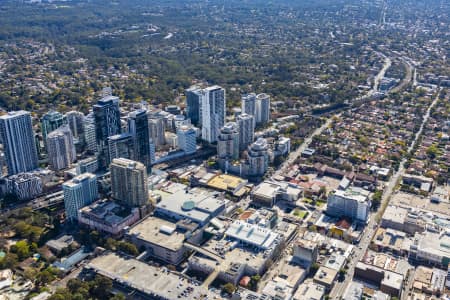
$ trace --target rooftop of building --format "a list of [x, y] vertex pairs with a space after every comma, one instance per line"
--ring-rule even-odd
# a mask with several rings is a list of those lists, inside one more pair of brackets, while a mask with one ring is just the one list
[[293, 297], [294, 300], [317, 300], [322, 299], [326, 292], [325, 287], [312, 281], [313, 280], [307, 280], [301, 284], [298, 288]]
[[203, 223], [210, 219], [213, 214], [224, 208], [225, 202], [219, 195], [218, 192], [212, 192], [204, 189], [198, 188], [189, 189], [187, 186], [180, 184], [172, 184], [169, 186], [165, 186], [162, 191], [152, 191], [155, 193], [161, 195], [161, 200], [157, 205], [157, 210], [164, 210], [192, 220], [201, 223]]
[[111, 165], [119, 166], [124, 167], [131, 169], [145, 169], [145, 165], [140, 162], [124, 158], [114, 158], [112, 161]]
[[344, 198], [349, 199], [360, 202], [367, 202], [370, 192], [361, 188], [351, 187], [350, 187], [345, 190], [335, 190], [334, 195]]
[[132, 210], [126, 207], [120, 205], [115, 202], [108, 200], [101, 200], [94, 203], [81, 209], [80, 212], [86, 217], [92, 218], [110, 225], [114, 225], [122, 223], [126, 219], [134, 212], [135, 212], [139, 209], [135, 208]]
[[302, 191], [302, 188], [296, 184], [284, 181], [272, 181], [266, 180], [257, 186], [253, 189], [252, 194], [260, 196], [275, 197], [278, 193], [282, 192], [294, 196], [299, 196]]
[[20, 173], [12, 175], [8, 177], [8, 180], [18, 183], [26, 182], [32, 180], [40, 179], [40, 178], [37, 173], [31, 172], [28, 172], [24, 173]]
[[380, 244], [384, 247], [387, 247], [392, 248], [397, 250], [401, 249], [406, 235], [404, 232], [399, 231], [388, 228], [389, 229], [382, 228], [378, 228], [376, 232], [374, 241], [376, 244]]
[[270, 297], [270, 299], [285, 299], [289, 297], [292, 293], [293, 289], [287, 285], [284, 281], [280, 281], [272, 280], [268, 282], [267, 282], [262, 291], [263, 295], [266, 295]]
[[[207, 184], [208, 186], [219, 190], [226, 191], [230, 191], [232, 192], [239, 188], [243, 188], [248, 181], [244, 179], [239, 177], [226, 174], [221, 174], [216, 176], [215, 176], [208, 181]], [[246, 191], [247, 190], [242, 191], [245, 193]]]
[[289, 262], [288, 262], [284, 264], [283, 265], [279, 271], [278, 276], [278, 281], [282, 280], [285, 281], [288, 286], [294, 288], [299, 282], [301, 280], [306, 277], [306, 270], [300, 266], [297, 265]]
[[118, 103], [119, 99], [117, 96], [107, 95], [98, 100], [98, 102], [93, 106], [102, 106], [108, 104], [109, 104], [109, 102], [113, 101], [113, 102], [117, 101]]
[[120, 133], [122, 134], [113, 135], [108, 137], [109, 140], [112, 141], [117, 141], [123, 139], [131, 138], [132, 136], [132, 134], [130, 133]]
[[347, 288], [344, 293], [343, 298], [343, 299], [350, 300], [360, 300], [362, 297], [364, 288], [363, 284], [358, 282], [352, 281], [347, 287]]
[[97, 176], [91, 173], [83, 173], [64, 183], [63, 182], [63, 186], [72, 187], [79, 186], [77, 185], [84, 181], [86, 180], [93, 179], [97, 178], [95, 177]]
[[126, 234], [135, 236], [140, 239], [149, 243], [155, 244], [168, 249], [175, 251], [183, 247], [183, 243], [185, 239], [184, 235], [176, 231], [176, 224], [156, 217], [149, 216], [138, 223], [128, 230]]
[[338, 271], [338, 270], [331, 269], [324, 266], [321, 266], [317, 271], [314, 277], [314, 280], [317, 282], [322, 283], [328, 286], [331, 286], [336, 278]]
[[258, 138], [255, 142], [250, 145], [249, 146], [249, 150], [258, 152], [259, 151], [264, 151], [268, 149], [268, 144], [266, 139], [262, 138]]
[[380, 273], [384, 274], [384, 276], [381, 282], [382, 284], [393, 288], [399, 290], [401, 289], [403, 281], [403, 275], [398, 273], [387, 270], [384, 269], [376, 266], [367, 264], [363, 262], [359, 261], [358, 263], [357, 261], [356, 268], [357, 268], [361, 270], [371, 270]]
[[1, 119], [8, 119], [13, 118], [19, 116], [25, 115], [29, 115], [30, 113], [30, 112], [22, 110], [17, 110], [19, 111], [10, 111], [5, 114], [1, 115], [0, 118]]
[[257, 270], [263, 267], [267, 260], [270, 256], [266, 253], [262, 251], [258, 250], [253, 247], [246, 247], [242, 245], [237, 246], [237, 241], [230, 241], [226, 239], [218, 240], [213, 239], [204, 244], [203, 248], [224, 258], [224, 265], [229, 266], [238, 262], [245, 264], [251, 268]]
[[70, 246], [74, 241], [74, 240], [73, 236], [69, 235], [63, 235], [55, 239], [50, 240], [45, 244], [49, 247], [58, 251], [60, 251]]
[[382, 217], [383, 220], [397, 222], [403, 222], [408, 214], [408, 210], [404, 208], [396, 206], [390, 205], [388, 205]]
[[238, 133], [238, 127], [237, 123], [233, 122], [227, 122], [221, 129], [221, 133], [225, 134]]
[[311, 251], [317, 248], [318, 247], [318, 243], [314, 241], [307, 240], [302, 238], [299, 238], [295, 243], [298, 247], [306, 249], [311, 250]]
[[422, 233], [416, 233], [414, 237], [414, 244], [416, 244], [421, 252], [426, 252], [434, 255], [446, 257], [450, 257], [450, 233], [444, 231], [440, 233], [426, 231]]
[[324, 265], [326, 267], [338, 271], [344, 266], [346, 259], [344, 256], [337, 254], [331, 254], [330, 256]]
[[100, 274], [110, 278], [126, 286], [134, 288], [149, 295], [166, 299], [175, 299], [179, 298], [192, 299], [200, 299], [209, 293], [202, 287], [194, 284], [187, 279], [163, 269], [159, 269], [132, 258], [124, 257], [114, 253], [109, 253], [93, 259], [86, 267]]
[[403, 283], [403, 276], [400, 274], [394, 272], [388, 271], [386, 271], [384, 275], [384, 277], [381, 283], [386, 286], [391, 287], [400, 291]]
[[275, 245], [279, 235], [270, 230], [266, 228], [262, 228], [255, 224], [249, 224], [249, 223], [237, 220], [232, 223], [227, 230], [226, 233], [227, 236], [258, 247], [264, 249], [270, 248]]

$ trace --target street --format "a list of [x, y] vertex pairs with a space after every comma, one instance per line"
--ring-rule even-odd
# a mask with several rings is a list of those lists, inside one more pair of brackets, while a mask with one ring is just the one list
[[[345, 281], [336, 283], [330, 294], [330, 299], [341, 299], [347, 287], [353, 278], [355, 265], [359, 261], [360, 261], [364, 254], [367, 250], [370, 243], [377, 228], [378, 221], [384, 212], [389, 200], [392, 195], [399, 180], [403, 175], [405, 171], [404, 165], [408, 159], [405, 157], [401, 162], [399, 167], [395, 174], [391, 178], [383, 193], [380, 208], [377, 212], [372, 214], [370, 221], [367, 225], [360, 242], [357, 248], [355, 248], [355, 253], [352, 260], [348, 264], [348, 269]], [[436, 104], [439, 98], [439, 91], [436, 97], [428, 108], [421, 125], [408, 149], [408, 153], [412, 152], [422, 133], [425, 125], [427, 123], [432, 109]]]

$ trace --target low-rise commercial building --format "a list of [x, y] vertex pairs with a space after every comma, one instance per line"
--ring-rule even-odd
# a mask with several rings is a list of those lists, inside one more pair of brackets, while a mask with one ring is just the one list
[[415, 261], [429, 265], [436, 266], [444, 267], [444, 268], [448, 266], [450, 262], [450, 233], [445, 232], [432, 232], [426, 231], [422, 233], [416, 233], [414, 236], [413, 242], [410, 247], [409, 252], [409, 258]]
[[177, 227], [176, 224], [170, 222], [156, 217], [147, 217], [125, 232], [125, 238], [134, 244], [135, 244], [138, 249], [143, 248], [148, 252], [150, 256], [170, 264], [177, 265], [182, 261], [187, 250], [188, 249], [184, 247], [185, 235], [177, 231]]
[[298, 200], [303, 194], [303, 190], [297, 185], [285, 182], [264, 181], [253, 189], [251, 193], [251, 197], [253, 202], [258, 205], [271, 207], [278, 201], [282, 200], [290, 202], [294, 202]]
[[[222, 197], [218, 192], [212, 192], [199, 188], [190, 189], [187, 186], [179, 184], [172, 184], [164, 189], [164, 191], [160, 191], [161, 201], [156, 206], [155, 214], [177, 221], [183, 219], [187, 219], [197, 223], [202, 226], [208, 223], [211, 219], [220, 215], [225, 211], [225, 202]], [[154, 193], [158, 193], [158, 191], [153, 191]]]
[[413, 286], [413, 290], [422, 292], [429, 295], [434, 294], [441, 294], [444, 290], [447, 272], [439, 269], [433, 268], [433, 269], [422, 266], [418, 266], [415, 271], [414, 276]]
[[299, 239], [294, 245], [293, 250], [293, 256], [294, 260], [300, 264], [308, 267], [312, 265], [312, 264], [316, 262], [318, 254], [318, 243], [316, 242], [303, 239]]
[[293, 296], [292, 300], [306, 300], [304, 299], [313, 300], [321, 300], [324, 298], [326, 291], [324, 286], [314, 282], [315, 281], [309, 280], [307, 280], [301, 284]]
[[90, 205], [79, 210], [78, 215], [78, 222], [83, 225], [95, 230], [117, 236], [121, 235], [126, 227], [130, 226], [139, 220], [139, 208], [130, 208], [124, 207], [114, 202], [107, 200], [102, 201], [98, 201]]
[[275, 233], [269, 229], [259, 227], [258, 225], [252, 224], [238, 220], [233, 222], [227, 230], [226, 233], [227, 237], [236, 240], [245, 245], [247, 245], [263, 250], [276, 247], [280, 242], [281, 238], [280, 235]]
[[85, 270], [110, 278], [115, 286], [135, 291], [136, 297], [146, 299], [203, 299], [207, 297], [209, 292], [198, 284], [194, 284], [193, 280], [188, 280], [174, 273], [162, 270], [135, 259], [120, 256], [117, 254], [109, 253], [93, 259], [85, 268]]
[[355, 277], [362, 279], [374, 284], [378, 285], [381, 291], [394, 297], [400, 297], [403, 285], [403, 275], [395, 272], [390, 271], [371, 265], [362, 262], [358, 262], [355, 268]]
[[324, 286], [327, 291], [330, 291], [334, 285], [334, 283], [337, 277], [338, 272], [339, 271], [322, 266], [317, 270], [317, 271], [313, 279], [315, 283]]

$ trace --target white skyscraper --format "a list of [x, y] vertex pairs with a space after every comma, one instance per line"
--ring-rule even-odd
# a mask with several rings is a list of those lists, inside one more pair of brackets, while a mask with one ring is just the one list
[[255, 121], [253, 116], [245, 113], [237, 117], [237, 121], [239, 129], [239, 148], [241, 151], [244, 150], [253, 142], [254, 138], [254, 125]]
[[85, 117], [83, 121], [84, 133], [84, 139], [86, 147], [86, 150], [90, 151], [93, 153], [97, 152], [96, 132], [95, 125], [95, 121], [92, 112]]
[[79, 209], [90, 204], [98, 198], [98, 194], [97, 179], [95, 175], [90, 173], [85, 173], [80, 175], [79, 175], [71, 180], [66, 182], [62, 185], [64, 197], [64, 202], [66, 213], [66, 217], [69, 221], [73, 221], [77, 219]]
[[73, 135], [67, 124], [63, 126], [53, 131], [48, 134], [46, 142], [48, 154], [48, 158], [51, 169], [56, 170], [60, 170], [68, 168], [74, 162], [76, 158], [76, 154], [73, 139]]
[[157, 113], [152, 113], [152, 111], [149, 115], [149, 120], [148, 118], [149, 126], [149, 130], [150, 136], [152, 139], [156, 147], [158, 147], [165, 144], [165, 126], [164, 115]]
[[266, 124], [270, 119], [270, 96], [266, 94], [258, 94], [256, 98], [256, 123], [259, 124]]
[[185, 152], [187, 154], [191, 154], [196, 152], [196, 132], [192, 126], [184, 125], [183, 125], [178, 128], [177, 132], [178, 140], [178, 144], [179, 148]]
[[268, 147], [267, 141], [262, 138], [258, 138], [254, 143], [249, 146], [248, 151], [248, 164], [249, 168], [248, 173], [249, 176], [263, 176], [267, 170], [269, 162]]
[[0, 117], [0, 134], [6, 158], [8, 169], [8, 175], [31, 171], [38, 167], [38, 158], [35, 140], [32, 126], [32, 122], [30, 113], [26, 111], [14, 111]]
[[226, 108], [226, 100], [225, 91], [222, 87], [218, 86], [213, 86], [207, 88], [203, 90], [202, 101], [202, 139], [210, 143], [216, 142], [219, 134], [220, 128], [224, 126], [225, 122]]
[[243, 95], [241, 99], [242, 103], [241, 112], [249, 115], [255, 116], [256, 112], [256, 95], [255, 93], [251, 93], [249, 94]]
[[227, 122], [222, 128], [219, 135], [217, 145], [217, 151], [219, 159], [231, 160], [235, 160], [239, 158], [239, 129], [237, 124], [233, 122]]

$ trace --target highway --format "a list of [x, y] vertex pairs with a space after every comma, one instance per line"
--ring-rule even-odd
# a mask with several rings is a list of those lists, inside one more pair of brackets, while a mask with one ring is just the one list
[[384, 54], [377, 52], [377, 54], [385, 59], [384, 63], [382, 68], [374, 79], [374, 84], [372, 89], [369, 93], [369, 95], [373, 94], [377, 92], [379, 88], [379, 84], [380, 82], [384, 77], [386, 72], [390, 67], [392, 63], [392, 60]]

